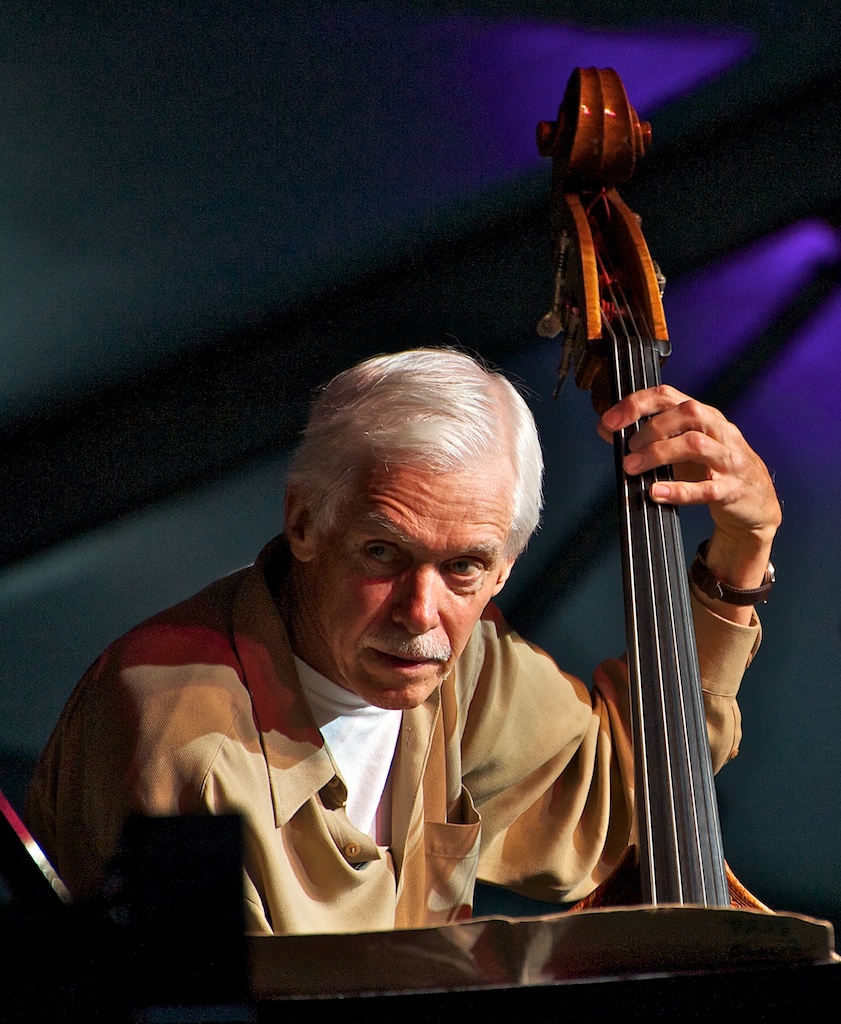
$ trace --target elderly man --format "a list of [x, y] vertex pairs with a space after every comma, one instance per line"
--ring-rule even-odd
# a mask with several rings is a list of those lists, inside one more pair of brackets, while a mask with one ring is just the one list
[[[469, 914], [476, 878], [556, 902], [577, 901], [602, 881], [627, 844], [632, 826], [633, 778], [625, 673], [620, 660], [600, 665], [592, 692], [511, 631], [492, 603], [539, 520], [542, 462], [533, 418], [514, 386], [465, 355], [445, 350], [418, 350], [373, 358], [339, 375], [319, 393], [287, 481], [285, 534], [266, 546], [255, 563], [135, 628], [100, 656], [71, 697], [36, 771], [28, 811], [31, 828], [74, 893], [95, 891], [127, 814], [242, 813], [245, 831], [245, 905], [249, 931], [287, 933], [375, 930], [436, 924]], [[637, 393], [604, 414], [599, 428], [605, 435], [648, 415], [624, 463], [629, 474], [664, 464], [695, 464], [688, 481], [652, 486], [654, 501], [709, 504], [715, 527], [705, 556], [711, 573], [735, 590], [752, 590], [763, 582], [780, 511], [768, 473], [737, 431], [721, 414], [665, 387]], [[714, 767], [733, 755], [740, 739], [736, 691], [759, 640], [752, 608], [703, 595], [693, 586], [694, 615]]]

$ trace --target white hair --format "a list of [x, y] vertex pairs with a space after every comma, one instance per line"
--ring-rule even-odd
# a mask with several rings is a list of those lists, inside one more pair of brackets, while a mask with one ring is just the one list
[[316, 528], [325, 533], [335, 527], [340, 508], [373, 464], [404, 464], [446, 472], [486, 465], [489, 459], [508, 458], [513, 470], [510, 493], [512, 514], [506, 553], [514, 558], [521, 553], [538, 524], [542, 503], [543, 460], [534, 418], [519, 391], [502, 374], [489, 369], [468, 355], [452, 349], [423, 348], [375, 356], [337, 375], [317, 393], [301, 441], [292, 458], [288, 482], [306, 493]]

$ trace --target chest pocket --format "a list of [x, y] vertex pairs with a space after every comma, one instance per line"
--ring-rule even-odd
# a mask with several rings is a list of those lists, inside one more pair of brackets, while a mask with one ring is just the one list
[[425, 891], [424, 896], [426, 924], [433, 925], [469, 917], [472, 911], [473, 894], [478, 867], [481, 833], [481, 820], [466, 789], [462, 788], [457, 814], [451, 814], [451, 820], [446, 822], [426, 821], [424, 825], [424, 861]]

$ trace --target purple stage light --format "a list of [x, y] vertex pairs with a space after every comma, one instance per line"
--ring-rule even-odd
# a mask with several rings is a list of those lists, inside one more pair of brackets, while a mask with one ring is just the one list
[[779, 316], [821, 269], [836, 263], [841, 259], [841, 236], [823, 221], [808, 220], [793, 224], [720, 261], [666, 286], [664, 301], [673, 351], [663, 374], [669, 382], [692, 393], [699, 393], [725, 364], [734, 358]]
[[534, 127], [539, 119], [554, 119], [570, 73], [577, 67], [613, 67], [621, 78], [632, 105], [644, 117], [663, 104], [692, 91], [746, 58], [755, 46], [751, 36], [737, 29], [698, 30], [662, 27], [623, 32], [590, 30], [569, 25], [531, 25], [519, 24], [487, 26], [466, 32], [465, 70], [469, 73], [460, 85], [461, 94], [475, 92], [486, 115], [486, 135], [499, 171], [523, 170], [535, 164]]
[[786, 349], [754, 384], [750, 392], [733, 413], [747, 433], [762, 440], [763, 456], [791, 481], [803, 486], [799, 500], [816, 502], [822, 496], [837, 513], [841, 491], [841, 445], [839, 441], [839, 395], [841, 391], [841, 347], [837, 341], [841, 332], [841, 289], [836, 289], [792, 338]]
[[[525, 23], [465, 15], [438, 17], [377, 5], [363, 12], [345, 11], [340, 33], [333, 23], [333, 46], [312, 54], [310, 75], [289, 80], [289, 91], [298, 101], [283, 112], [292, 122], [318, 108], [320, 128], [315, 166], [341, 168], [346, 179], [341, 182], [343, 202], [370, 205], [360, 223], [392, 220], [397, 213], [429, 212], [441, 203], [468, 196], [474, 189], [493, 185], [542, 163], [534, 143], [537, 120], [555, 117], [569, 75], [576, 66], [614, 67], [623, 79], [633, 106], [643, 114], [719, 75], [748, 55], [754, 42], [744, 31], [657, 27], [624, 32], [587, 29], [566, 24]], [[324, 81], [329, 82], [334, 102], [325, 104]], [[367, 194], [369, 186], [375, 190], [376, 202]]]

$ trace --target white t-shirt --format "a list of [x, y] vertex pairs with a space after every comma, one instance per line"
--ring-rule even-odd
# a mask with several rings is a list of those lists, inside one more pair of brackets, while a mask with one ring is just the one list
[[348, 793], [346, 812], [350, 822], [384, 846], [390, 842], [390, 788], [387, 783], [402, 719], [402, 711], [383, 709], [369, 704], [356, 694], [334, 683], [295, 656], [295, 662], [301, 684], [315, 721], [346, 784]]

